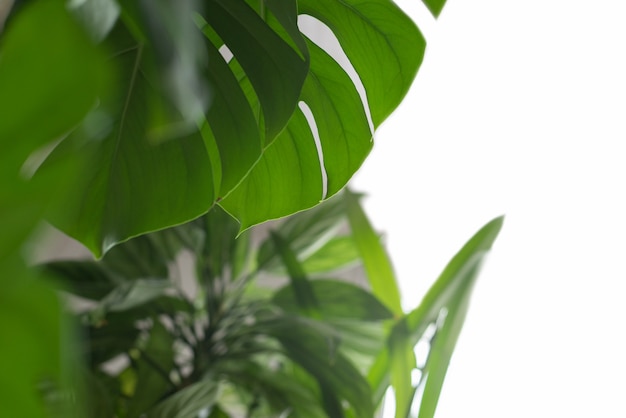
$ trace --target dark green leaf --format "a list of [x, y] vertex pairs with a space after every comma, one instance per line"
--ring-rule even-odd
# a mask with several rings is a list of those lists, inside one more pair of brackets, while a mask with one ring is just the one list
[[150, 409], [160, 400], [163, 395], [173, 388], [173, 386], [169, 379], [169, 372], [174, 365], [173, 338], [159, 322], [155, 322], [150, 334], [147, 344], [135, 362], [137, 380], [134, 393], [128, 404], [127, 418], [137, 418]]
[[290, 287], [291, 291], [289, 296], [293, 297], [293, 300], [299, 311], [304, 313], [305, 315], [315, 317], [319, 316], [319, 306], [315, 292], [312, 285], [290, 247], [279, 234], [272, 232], [271, 235], [275, 247], [278, 251], [287, 269], [290, 280]]
[[[81, 184], [73, 190], [73, 198], [67, 203], [65, 212], [70, 211], [72, 222], [59, 222], [65, 232], [79, 240], [98, 256], [115, 244], [145, 232], [188, 221], [206, 211], [214, 200], [211, 164], [202, 139], [198, 133], [158, 144], [148, 140], [152, 124], [148, 103], [163, 102], [162, 92], [155, 89], [145, 74], [149, 72], [148, 47], [137, 43], [119, 23], [110, 36], [110, 42], [115, 49], [120, 71], [119, 88], [110, 93], [79, 129], [55, 149], [45, 166], [54, 165], [55, 161], [66, 159], [84, 161], [86, 169], [80, 176]], [[40, 170], [39, 175], [46, 175], [45, 170]]]
[[112, 275], [99, 264], [92, 261], [52, 261], [41, 266], [43, 271], [53, 276], [62, 287], [68, 292], [81, 297], [94, 300], [99, 300], [113, 290], [120, 279]]
[[319, 384], [335, 396], [348, 402], [354, 408], [357, 417], [372, 417], [374, 409], [371, 403], [371, 393], [369, 385], [352, 363], [343, 356], [337, 349], [337, 341], [329, 334], [323, 333], [320, 327], [313, 322], [294, 317], [282, 317], [260, 324], [268, 333], [278, 339], [291, 359], [315, 377]]
[[219, 35], [244, 69], [255, 90], [264, 113], [266, 137], [272, 139], [283, 129], [295, 109], [302, 85], [307, 73], [308, 65], [284, 40], [268, 27], [259, 15], [242, 0], [212, 0], [205, 2], [205, 19]]
[[[313, 293], [322, 318], [327, 319], [353, 319], [367, 321], [383, 320], [392, 318], [392, 313], [370, 293], [360, 287], [342, 281], [317, 279], [309, 282], [309, 288]], [[296, 313], [300, 310], [296, 299], [293, 286], [286, 286], [276, 292], [272, 301], [286, 311]]]
[[344, 197], [350, 225], [356, 246], [361, 256], [368, 280], [371, 286], [373, 294], [380, 300], [396, 315], [403, 315], [401, 304], [400, 295], [395, 276], [388, 256], [380, 241], [379, 236], [375, 233], [358, 201], [359, 196], [346, 189]]

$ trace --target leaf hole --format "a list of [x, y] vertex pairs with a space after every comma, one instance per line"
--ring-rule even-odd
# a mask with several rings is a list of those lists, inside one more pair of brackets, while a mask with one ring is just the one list
[[329, 27], [324, 23], [318, 19], [312, 16], [303, 14], [298, 17], [298, 26], [301, 32], [314, 43], [325, 51], [329, 56], [333, 58], [346, 73], [353, 83], [360, 97], [365, 112], [371, 134], [375, 133], [367, 97], [367, 93], [363, 84], [357, 72], [344, 51], [338, 39]]
[[324, 156], [320, 138], [316, 122], [313, 113], [308, 105], [305, 102], [301, 101], [298, 104], [299, 107], [306, 119], [314, 139], [319, 161], [322, 180], [322, 193], [321, 200], [325, 200], [327, 196], [328, 184], [328, 178], [324, 162]]

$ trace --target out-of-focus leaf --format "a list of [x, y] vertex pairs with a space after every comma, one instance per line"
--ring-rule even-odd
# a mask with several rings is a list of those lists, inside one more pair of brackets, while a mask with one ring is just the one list
[[[17, 249], [50, 204], [65, 203], [65, 191], [71, 188], [75, 178], [75, 164], [68, 164], [59, 167], [44, 180], [33, 183], [26, 180], [33, 168], [32, 164], [25, 164], [26, 160], [34, 151], [67, 133], [79, 122], [94, 104], [98, 93], [104, 88], [109, 68], [101, 52], [92, 45], [87, 36], [67, 12], [62, 1], [31, 2], [15, 13], [2, 35], [0, 50], [0, 144], [0, 228], [2, 235], [0, 242], [0, 259]], [[63, 106], [58, 106], [59, 97], [63, 97]], [[42, 30], [48, 35], [42, 37]]]
[[61, 328], [61, 308], [57, 297], [53, 291], [19, 263], [0, 262], [0, 279], [2, 283], [2, 290], [0, 294], [0, 326], [3, 342], [0, 346], [0, 388], [2, 388], [2, 403], [1, 410], [3, 416], [14, 417], [26, 416], [36, 418], [45, 417], [43, 399], [35, 384], [44, 378], [51, 379], [58, 384], [62, 377]]
[[263, 399], [269, 403], [273, 410], [290, 410], [289, 416], [301, 418], [321, 418], [326, 417], [315, 392], [295, 376], [282, 369], [272, 370], [253, 361], [242, 360], [225, 363], [219, 366], [219, 372], [228, 376], [233, 383], [253, 393], [262, 394]]
[[[503, 224], [503, 216], [491, 221], [481, 228], [462, 248], [451, 260], [437, 280], [431, 287], [418, 307], [406, 315], [404, 319], [409, 335], [410, 344], [415, 345], [419, 340], [429, 324], [436, 322], [442, 309], [457, 309], [453, 306], [460, 291], [469, 291], [477, 276], [479, 266], [485, 256], [492, 246]], [[374, 404], [379, 404], [386, 388], [390, 383], [388, 369], [389, 371], [390, 354], [388, 350], [381, 350], [368, 374], [368, 379], [374, 395]]]
[[395, 418], [409, 418], [411, 404], [416, 390], [412, 384], [412, 372], [416, 366], [416, 361], [413, 349], [414, 344], [411, 344], [405, 322], [401, 319], [393, 328], [389, 338], [390, 368], [390, 380], [395, 396]]
[[[430, 418], [434, 417], [436, 408], [447, 371], [450, 360], [463, 325], [468, 308], [472, 289], [474, 282], [469, 280], [464, 287], [459, 287], [453, 298], [449, 302], [445, 319], [443, 325], [437, 331], [431, 345], [427, 361], [423, 372], [426, 376], [426, 381], [420, 405], [418, 418]], [[475, 266], [474, 271], [469, 273], [471, 275], [476, 275], [480, 266]]]
[[127, 414], [128, 418], [137, 418], [157, 404], [164, 394], [174, 388], [169, 380], [169, 373], [174, 365], [174, 356], [172, 336], [167, 331], [159, 322], [155, 322], [150, 333], [150, 336], [146, 346], [141, 352], [140, 356], [135, 360], [137, 381], [134, 392], [128, 403], [128, 410]]
[[[377, 299], [371, 294], [362, 288], [352, 284], [336, 280], [317, 279], [310, 281], [306, 291], [311, 292], [317, 302], [317, 306], [322, 319], [353, 319], [367, 321], [383, 320], [392, 318], [393, 314]], [[286, 286], [274, 293], [273, 302], [288, 312], [298, 313], [300, 306], [295, 295], [293, 286]]]
[[[275, 229], [301, 260], [330, 240], [345, 217], [345, 208], [341, 198], [332, 198], [311, 209], [289, 217]], [[279, 260], [279, 254], [272, 239], [268, 238], [261, 245], [257, 259], [258, 264], [261, 268], [270, 269], [275, 268]]]
[[446, 0], [422, 0], [423, 2], [435, 17], [439, 16], [446, 2]]
[[74, 188], [72, 196], [64, 208], [71, 216], [71, 221], [58, 220], [59, 214], [54, 212], [51, 217], [62, 230], [85, 244], [96, 256], [100, 256], [112, 246], [137, 235], [190, 220], [205, 212], [214, 200], [211, 164], [202, 137], [196, 132], [167, 142], [155, 143], [149, 140], [151, 125], [148, 103], [165, 101], [163, 94], [146, 78], [149, 52], [149, 47], [138, 43], [119, 22], [107, 39], [107, 45], [115, 51], [115, 60], [119, 68], [118, 87], [102, 97], [100, 104], [74, 133], [57, 147], [37, 174], [45, 177], [47, 168], [67, 159], [84, 162], [85, 171], [79, 175], [80, 184]]
[[215, 402], [218, 390], [218, 386], [216, 382], [208, 380], [201, 380], [175, 393], [159, 403], [147, 413], [147, 418], [196, 418], [201, 411], [210, 409]]
[[84, 338], [85, 342], [84, 355], [85, 360], [94, 367], [99, 365], [111, 359], [120, 354], [128, 352], [135, 344], [139, 335], [139, 330], [135, 325], [134, 317], [131, 315], [124, 315], [126, 312], [122, 314], [111, 314], [107, 315], [106, 319], [97, 324], [87, 327], [84, 331]]
[[317, 273], [333, 271], [349, 266], [355, 263], [359, 260], [359, 253], [351, 236], [342, 236], [333, 238], [312, 254], [301, 261], [305, 271], [309, 273]]
[[119, 16], [120, 12], [119, 4], [114, 0], [69, 0], [68, 7], [72, 12], [83, 24], [84, 28], [91, 33], [95, 41], [102, 41], [113, 27]]
[[355, 244], [361, 256], [368, 280], [371, 286], [373, 294], [380, 300], [396, 315], [403, 315], [401, 304], [400, 295], [395, 276], [388, 256], [380, 241], [380, 239], [373, 229], [359, 203], [359, 196], [346, 189], [344, 196], [346, 209]]
[[167, 279], [138, 279], [136, 280], [122, 283], [119, 285], [101, 301], [99, 309], [112, 312], [123, 311], [139, 306], [164, 295], [168, 291], [173, 289], [171, 282]]
[[65, 291], [84, 298], [94, 300], [99, 300], [114, 289], [120, 278], [113, 275], [96, 262], [90, 261], [52, 261], [41, 266], [43, 271], [53, 276]]
[[319, 306], [315, 292], [312, 285], [290, 247], [286, 242], [279, 234], [272, 232], [271, 235], [275, 247], [278, 251], [287, 269], [290, 280], [290, 288], [291, 292], [288, 295], [292, 297], [296, 307], [307, 316], [317, 317], [320, 313]]
[[341, 400], [345, 400], [354, 408], [357, 417], [371, 417], [375, 411], [371, 402], [371, 392], [368, 383], [350, 361], [345, 358], [337, 349], [337, 340], [330, 334], [322, 333], [320, 327], [313, 322], [301, 318], [284, 316], [267, 321], [259, 325], [266, 332], [279, 340], [289, 358], [302, 367], [316, 379], [321, 387], [325, 387], [326, 393], [331, 394]]
[[205, 241], [201, 256], [204, 264], [210, 268], [211, 275], [215, 277], [222, 277], [226, 271], [230, 269], [233, 264], [236, 249], [238, 244], [237, 240], [238, 226], [236, 221], [219, 207], [215, 205], [204, 218], [207, 238]]

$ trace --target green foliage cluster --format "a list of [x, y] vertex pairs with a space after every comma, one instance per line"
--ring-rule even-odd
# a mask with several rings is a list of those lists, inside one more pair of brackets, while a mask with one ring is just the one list
[[[371, 416], [388, 385], [394, 387], [399, 416], [406, 416], [415, 390], [407, 373], [416, 367], [411, 349], [430, 323], [440, 323], [424, 373], [426, 400], [422, 417], [432, 416], [447, 363], [463, 319], [477, 264], [497, 234], [501, 220], [490, 223], [458, 254], [417, 309], [404, 315], [390, 265], [354, 194], [348, 193], [317, 206], [339, 192], [371, 151], [373, 132], [404, 98], [422, 60], [426, 43], [414, 23], [390, 0], [71, 0], [17, 0], [0, 35], [0, 322], [4, 343], [0, 351], [1, 416], [68, 416], [93, 413], [97, 416], [195, 416], [204, 409], [220, 417], [228, 394], [260, 414], [288, 411], [305, 416]], [[84, 244], [101, 262], [54, 263], [41, 271], [27, 266], [29, 244], [43, 218]], [[371, 292], [337, 281], [309, 280], [311, 272], [338, 268], [336, 256], [343, 262], [361, 260], [369, 278]], [[184, 248], [196, 254], [198, 290], [194, 299], [181, 294], [168, 271], [176, 254]], [[291, 285], [264, 297], [252, 297], [253, 278], [258, 272], [283, 266]], [[284, 223], [259, 249], [237, 235], [256, 224], [314, 207]], [[304, 34], [297, 21], [303, 16], [330, 30], [349, 60], [343, 63], [324, 43]], [[60, 288], [90, 301], [94, 307], [78, 316], [86, 334], [78, 334], [57, 295]], [[105, 374], [100, 365], [124, 352], [131, 364], [119, 374]], [[334, 236], [328, 231], [340, 212], [350, 222], [350, 236]], [[445, 1], [423, 0], [436, 16]], [[46, 278], [53, 271], [61, 285]], [[89, 367], [71, 367], [85, 359]], [[437, 322], [443, 308], [448, 316]], [[178, 356], [191, 352], [186, 361]]]
[[[237, 238], [238, 224], [218, 206], [191, 223], [132, 239], [112, 249], [99, 261], [57, 261], [44, 264], [44, 270], [57, 278], [64, 290], [84, 302], [75, 311], [76, 322], [82, 326], [80, 352], [87, 365], [78, 372], [82, 398], [88, 402], [80, 416], [97, 418], [124, 417], [215, 417], [230, 416], [263, 417], [373, 417], [389, 386], [393, 387], [396, 401], [396, 417], [432, 417], [451, 355], [464, 320], [468, 299], [482, 258], [490, 248], [503, 222], [496, 218], [477, 233], [447, 266], [419, 307], [404, 314], [400, 305], [400, 294], [387, 256], [360, 205], [356, 194], [347, 191], [307, 211], [292, 216], [272, 229], [261, 241], [250, 230]], [[356, 285], [338, 277], [346, 265], [364, 269], [369, 282]], [[181, 277], [177, 256], [184, 250], [193, 255], [194, 268], [190, 278]], [[429, 339], [431, 349], [425, 364], [417, 364], [413, 349], [419, 340]], [[283, 279], [278, 286], [263, 285], [269, 276]], [[423, 399], [414, 400], [415, 391], [421, 384], [424, 388]], [[71, 413], [62, 404], [55, 407], [68, 417]], [[412, 380], [416, 370], [423, 378], [419, 383]]]

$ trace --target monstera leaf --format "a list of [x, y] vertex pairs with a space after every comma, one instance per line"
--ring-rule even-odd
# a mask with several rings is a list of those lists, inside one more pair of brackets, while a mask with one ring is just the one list
[[[201, 215], [217, 202], [241, 223], [241, 229], [315, 206], [341, 189], [360, 166], [372, 148], [373, 129], [379, 126], [405, 96], [423, 58], [426, 43], [414, 23], [392, 2], [385, 0], [290, 0], [218, 0], [169, 2], [84, 0], [75, 11], [111, 55], [110, 62], [117, 67], [117, 87], [98, 100], [85, 120], [52, 154], [40, 171], [42, 177], [57, 161], [80, 160], [84, 168], [73, 196], [64, 209], [64, 222], [54, 213], [50, 217], [62, 230], [84, 243], [97, 257], [130, 237], [182, 223]], [[436, 13], [443, 2], [429, 2], [428, 6]], [[329, 32], [326, 42], [315, 34]]]

